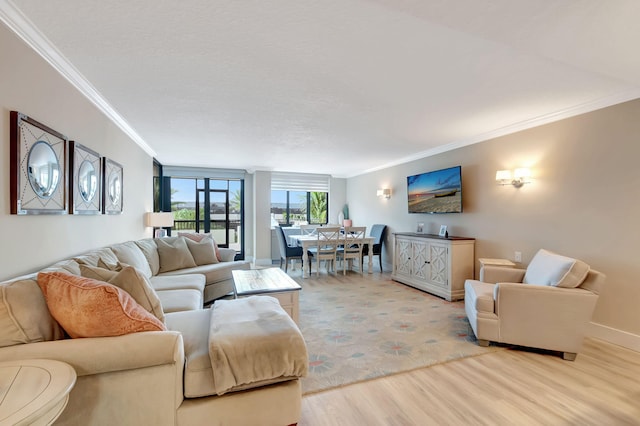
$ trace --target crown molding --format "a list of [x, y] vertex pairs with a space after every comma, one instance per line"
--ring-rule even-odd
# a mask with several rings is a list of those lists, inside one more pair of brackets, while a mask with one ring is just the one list
[[108, 118], [148, 154], [152, 157], [156, 156], [155, 152], [143, 139], [91, 84], [64, 56], [42, 32], [9, 0], [0, 0], [0, 20], [46, 61], [104, 114]]
[[398, 159], [394, 161], [347, 176], [349, 178], [385, 169], [453, 150], [459, 148], [489, 140], [565, 119], [640, 98], [640, 86], [632, 89], [587, 102], [561, 110], [522, 121], [491, 131], [479, 134], [466, 139], [453, 142]]

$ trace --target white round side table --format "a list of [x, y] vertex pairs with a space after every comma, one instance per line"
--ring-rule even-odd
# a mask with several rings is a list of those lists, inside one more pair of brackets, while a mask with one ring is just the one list
[[76, 381], [76, 372], [70, 365], [59, 361], [39, 359], [19, 360], [4, 362], [0, 362], [0, 426], [11, 425], [47, 425], [52, 423], [62, 412], [66, 406], [70, 392]]

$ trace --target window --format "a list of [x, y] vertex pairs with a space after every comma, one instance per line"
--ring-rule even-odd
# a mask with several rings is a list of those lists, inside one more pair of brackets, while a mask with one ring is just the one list
[[330, 177], [326, 175], [295, 173], [273, 172], [271, 176], [271, 212], [272, 224], [291, 225], [302, 223], [319, 224], [326, 224], [328, 215], [328, 198]]
[[169, 194], [168, 198], [169, 204], [164, 211], [173, 211], [175, 220], [172, 230], [180, 232], [188, 232], [211, 233], [219, 246], [235, 249], [239, 254], [239, 258], [244, 258], [243, 227], [243, 181], [236, 179], [226, 179], [179, 177], [166, 177], [163, 181]]
[[291, 225], [303, 223], [320, 224], [326, 224], [328, 215], [328, 192], [310, 192], [298, 191], [272, 190], [271, 203], [271, 213], [272, 219], [280, 225]]

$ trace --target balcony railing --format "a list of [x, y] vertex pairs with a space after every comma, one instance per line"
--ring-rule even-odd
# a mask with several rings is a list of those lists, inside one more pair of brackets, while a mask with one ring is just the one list
[[[222, 221], [211, 221], [210, 224], [211, 233], [217, 244], [222, 247], [227, 247], [236, 249], [238, 252], [240, 249], [240, 238], [241, 232], [240, 221], [229, 221], [229, 241], [226, 240], [226, 222]], [[195, 232], [197, 220], [175, 220], [174, 225], [171, 229], [176, 232]], [[203, 232], [205, 223], [202, 219], [199, 223], [201, 232]]]

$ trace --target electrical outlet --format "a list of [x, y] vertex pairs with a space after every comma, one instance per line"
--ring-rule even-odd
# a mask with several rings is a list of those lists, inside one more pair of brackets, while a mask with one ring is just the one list
[[516, 262], [521, 262], [522, 260], [522, 253], [519, 251], [515, 251], [514, 260]]

